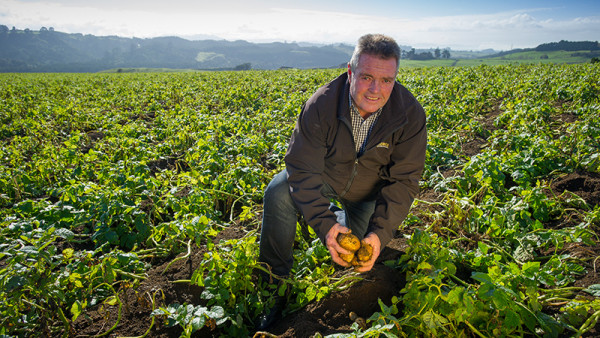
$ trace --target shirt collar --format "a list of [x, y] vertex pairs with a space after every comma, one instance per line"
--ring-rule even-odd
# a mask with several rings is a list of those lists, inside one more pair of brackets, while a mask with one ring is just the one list
[[[355, 105], [351, 95], [349, 93], [349, 103], [351, 114], [352, 115], [357, 115], [362, 118], [362, 117], [360, 114], [360, 113]], [[369, 116], [369, 118], [373, 116], [378, 116], [381, 112], [383, 108], [384, 107], [381, 107], [375, 112]], [[364, 119], [362, 120], [367, 120], [365, 119]]]

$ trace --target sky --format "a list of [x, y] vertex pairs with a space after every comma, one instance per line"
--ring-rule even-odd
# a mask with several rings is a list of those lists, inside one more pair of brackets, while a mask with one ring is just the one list
[[367, 33], [381, 33], [393, 37], [399, 45], [421, 48], [450, 48], [454, 50], [481, 50], [485, 49], [508, 50], [515, 48], [532, 48], [542, 43], [564, 41], [600, 41], [600, 0], [531, 0], [498, 0], [492, 1], [458, 0], [414, 1], [392, 0], [294, 0], [212, 0], [4, 0], [0, 0], [0, 24], [10, 28], [38, 30], [44, 27], [63, 32], [145, 38], [164, 36], [179, 36], [189, 39], [203, 39], [207, 38], [256, 42], [286, 42], [345, 43], [354, 45], [360, 36]]

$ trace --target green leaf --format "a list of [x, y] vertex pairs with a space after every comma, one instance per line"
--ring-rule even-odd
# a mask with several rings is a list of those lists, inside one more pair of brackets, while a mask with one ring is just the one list
[[201, 294], [200, 298], [208, 300], [213, 299], [217, 296], [212, 292], [212, 290], [211, 289], [205, 289]]
[[204, 325], [206, 321], [206, 318], [203, 316], [197, 316], [193, 318], [190, 323], [191, 326], [193, 331], [195, 331], [201, 329]]
[[65, 248], [62, 253], [64, 258], [67, 260], [69, 260], [73, 257], [74, 253], [74, 249], [70, 248]]
[[523, 264], [522, 269], [525, 275], [530, 276], [534, 276], [532, 275], [536, 272], [539, 272], [540, 266], [540, 262], [534, 261], [530, 261], [532, 262], [527, 262]]
[[53, 233], [57, 236], [64, 239], [70, 240], [74, 238], [74, 232], [68, 229], [63, 228], [59, 228]]
[[112, 306], [116, 305], [118, 302], [117, 297], [115, 296], [111, 296], [106, 299], [105, 303]]
[[506, 328], [510, 331], [511, 331], [521, 324], [521, 320], [518, 314], [514, 311], [510, 309], [507, 309], [506, 312], [505, 319], [504, 323]]
[[68, 278], [70, 282], [74, 283], [76, 287], [81, 288], [83, 288], [83, 285], [81, 281], [81, 274], [77, 273], [71, 273]]
[[32, 246], [23, 246], [19, 251], [30, 254], [38, 254], [38, 249], [36, 247]]
[[278, 296], [282, 297], [284, 296], [287, 289], [287, 285], [285, 284], [281, 284], [278, 288]]
[[436, 313], [431, 310], [430, 310], [423, 314], [423, 321], [427, 326], [429, 329], [434, 330], [448, 323], [448, 320], [444, 317]]
[[593, 284], [595, 285], [591, 285], [587, 288], [582, 291], [584, 291], [596, 297], [600, 297], [600, 284]]
[[21, 276], [17, 275], [13, 276], [12, 275], [6, 284], [6, 288], [10, 291], [11, 291], [24, 285], [27, 284], [27, 279]]
[[492, 281], [491, 277], [487, 274], [479, 272], [473, 272], [471, 276], [471, 278], [472, 278], [481, 283], [492, 283]]
[[462, 293], [464, 289], [461, 287], [455, 287], [449, 292], [447, 296], [447, 300], [449, 304], [459, 304], [461, 301], [462, 297]]
[[317, 290], [314, 286], [310, 285], [306, 290], [306, 297], [308, 301], [312, 301], [316, 296], [317, 292]]
[[486, 255], [489, 249], [489, 247], [488, 245], [481, 241], [480, 241], [478, 242], [477, 243], [478, 247], [480, 251], [481, 251], [483, 255]]
[[417, 270], [432, 270], [433, 268], [433, 266], [427, 262], [422, 262], [418, 265]]
[[225, 316], [225, 310], [220, 306], [213, 306], [210, 310], [206, 311], [206, 315], [210, 318], [217, 319], [221, 318]]
[[78, 300], [76, 300], [72, 305], [70, 310], [72, 315], [72, 321], [75, 321], [77, 318], [82, 312], [83, 308], [85, 307], [85, 303], [83, 304]]

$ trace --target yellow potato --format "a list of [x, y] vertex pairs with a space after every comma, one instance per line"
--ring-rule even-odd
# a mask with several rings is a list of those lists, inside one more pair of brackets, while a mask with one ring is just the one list
[[373, 253], [373, 249], [372, 246], [367, 243], [363, 240], [361, 241], [360, 242], [361, 246], [360, 247], [356, 253], [357, 259], [362, 262], [363, 262], [367, 261], [371, 259]]
[[341, 258], [348, 263], [351, 263], [355, 257], [354, 253], [350, 254], [341, 254], [341, 253], [339, 254], [340, 258]]
[[336, 239], [339, 244], [345, 249], [349, 251], [356, 252], [360, 247], [360, 240], [354, 235], [350, 232], [346, 233], [339, 233]]

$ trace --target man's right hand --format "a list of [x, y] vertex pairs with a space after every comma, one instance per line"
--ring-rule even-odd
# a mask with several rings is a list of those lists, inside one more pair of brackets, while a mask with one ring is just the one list
[[332, 258], [333, 262], [338, 264], [344, 267], [350, 267], [351, 264], [343, 260], [338, 254], [350, 254], [353, 253], [341, 247], [337, 241], [337, 237], [339, 233], [346, 233], [350, 231], [348, 228], [338, 223], [336, 223], [329, 231], [326, 235], [325, 239], [326, 241], [325, 245], [329, 251]]

